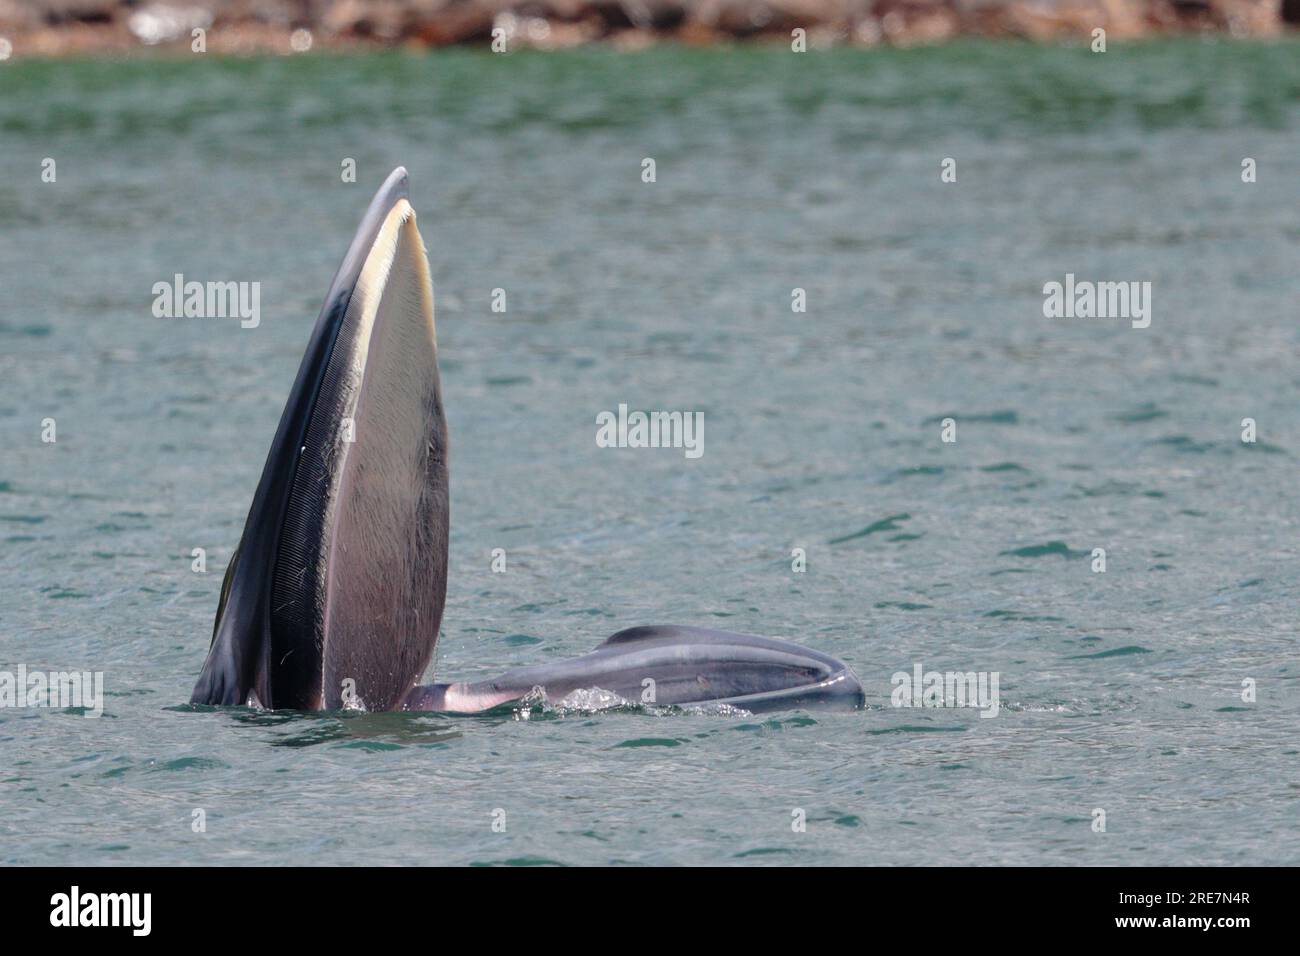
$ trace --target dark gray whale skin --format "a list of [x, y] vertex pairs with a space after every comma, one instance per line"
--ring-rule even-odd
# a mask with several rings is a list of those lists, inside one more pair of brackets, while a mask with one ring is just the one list
[[438, 684], [417, 687], [404, 699], [403, 709], [461, 713], [482, 711], [523, 697], [535, 689], [543, 690], [549, 703], [558, 704], [573, 691], [596, 688], [608, 691], [633, 704], [644, 703], [660, 706], [728, 705], [754, 713], [791, 709], [857, 709], [865, 703], [860, 681], [846, 665], [832, 657], [788, 641], [712, 629], [676, 626], [640, 626], [617, 632], [591, 652], [578, 658], [513, 669], [498, 677], [474, 683]]
[[[335, 633], [325, 633], [312, 614], [289, 615], [276, 584], [310, 565], [324, 538], [325, 475], [308, 470], [316, 427], [331, 424], [322, 395], [332, 387], [327, 371], [333, 356], [366, 344], [345, 318], [365, 262], [391, 209], [409, 197], [406, 171], [398, 167], [375, 195], [326, 296], [270, 449], [238, 547], [227, 569], [208, 655], [190, 701], [206, 705], [255, 705], [275, 710], [328, 710], [338, 706], [338, 689], [322, 683], [323, 646]], [[381, 635], [346, 638], [391, 676], [396, 693], [383, 699], [361, 698], [370, 708], [476, 714], [544, 689], [547, 701], [556, 704], [575, 690], [600, 688], [629, 701], [660, 706], [730, 705], [753, 713], [796, 708], [857, 709], [864, 703], [863, 687], [850, 669], [835, 658], [787, 641], [710, 629], [673, 626], [634, 627], [614, 634], [592, 652], [573, 659], [514, 669], [492, 680], [415, 686], [435, 650], [446, 582], [448, 509], [445, 420], [437, 385], [435, 347], [433, 376], [435, 384], [427, 441], [440, 452], [428, 476], [438, 506], [429, 514], [430, 528], [438, 545], [418, 553], [436, 590], [433, 614], [420, 635], [414, 672], [407, 672]], [[396, 620], [402, 607], [377, 608], [376, 621]], [[414, 534], [418, 528], [392, 528], [391, 534]], [[303, 588], [309, 611], [315, 589]], [[287, 511], [300, 520], [286, 521]]]

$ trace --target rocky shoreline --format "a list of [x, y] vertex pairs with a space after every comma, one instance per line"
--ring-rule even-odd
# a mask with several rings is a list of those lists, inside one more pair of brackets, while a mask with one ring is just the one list
[[1216, 33], [1239, 37], [1275, 37], [1300, 29], [1300, 0], [0, 0], [0, 59], [127, 53], [147, 49], [225, 53], [304, 52], [310, 49], [406, 47], [418, 49], [454, 45], [477, 45], [503, 52], [525, 48], [554, 49], [599, 42], [630, 49], [661, 41], [705, 44], [750, 39], [803, 45], [810, 50], [836, 45], [909, 45], [941, 42], [961, 36], [1001, 37], [1092, 44], [1096, 28], [1105, 29], [1107, 41], [1183, 33]]

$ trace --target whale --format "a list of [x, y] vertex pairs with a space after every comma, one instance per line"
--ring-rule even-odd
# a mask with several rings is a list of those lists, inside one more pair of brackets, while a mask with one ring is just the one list
[[861, 682], [846, 663], [790, 640], [673, 624], [621, 629], [584, 656], [516, 668], [488, 680], [420, 684], [435, 656], [446, 598], [450, 524], [448, 427], [441, 392], [431, 270], [411, 202], [408, 173], [400, 166], [389, 175], [371, 201], [326, 294], [268, 452], [239, 541], [224, 575], [209, 649], [191, 696], [192, 704], [309, 711], [352, 709], [477, 714], [529, 699], [560, 707], [585, 691], [637, 706], [733, 708], [752, 713], [798, 708], [854, 710], [866, 702]]

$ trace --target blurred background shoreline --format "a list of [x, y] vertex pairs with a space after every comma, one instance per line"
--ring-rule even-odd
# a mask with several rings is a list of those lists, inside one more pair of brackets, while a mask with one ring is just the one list
[[812, 50], [839, 45], [929, 45], [968, 35], [1092, 45], [1096, 28], [1104, 29], [1107, 42], [1170, 35], [1204, 34], [1262, 38], [1300, 35], [1300, 0], [0, 0], [0, 58], [122, 55], [148, 50], [185, 54], [201, 44], [203, 51], [222, 54], [290, 53], [318, 49], [428, 48], [457, 45], [503, 46], [507, 49], [560, 49], [598, 42], [630, 50], [665, 41], [701, 45], [746, 41], [803, 45]]

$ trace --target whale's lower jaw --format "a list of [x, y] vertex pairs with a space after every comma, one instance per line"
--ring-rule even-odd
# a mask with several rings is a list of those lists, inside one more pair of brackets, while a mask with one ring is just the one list
[[836, 659], [788, 641], [702, 628], [670, 626], [646, 626], [620, 631], [590, 653], [577, 658], [515, 669], [491, 680], [428, 685], [415, 688], [404, 699], [402, 709], [451, 713], [479, 713], [541, 692], [549, 704], [559, 705], [578, 691], [598, 689], [630, 703], [663, 707], [707, 705], [733, 707], [754, 713], [790, 709], [858, 709], [866, 700], [860, 682], [851, 669]]

